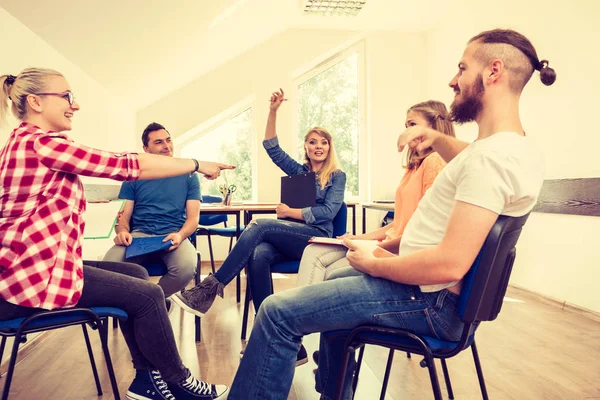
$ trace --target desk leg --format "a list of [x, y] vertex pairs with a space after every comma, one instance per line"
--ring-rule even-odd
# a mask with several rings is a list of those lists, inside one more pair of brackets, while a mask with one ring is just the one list
[[[236, 278], [236, 297], [237, 303], [239, 303], [241, 298], [241, 278], [239, 273]], [[240, 234], [240, 212], [236, 213], [236, 246], [237, 244], [237, 240], [239, 240]]]
[[356, 235], [356, 205], [352, 206], [353, 217], [352, 218], [352, 234], [355, 235]]
[[366, 208], [362, 207], [362, 233], [365, 234], [366, 232]]

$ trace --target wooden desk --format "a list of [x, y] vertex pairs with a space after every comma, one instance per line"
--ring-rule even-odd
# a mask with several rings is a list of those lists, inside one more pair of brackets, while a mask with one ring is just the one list
[[[244, 212], [245, 224], [249, 223], [252, 219], [255, 214], [274, 214], [277, 206], [277, 204], [261, 203], [254, 204], [244, 204]], [[359, 203], [355, 201], [346, 202], [347, 207], [352, 209], [352, 233], [356, 235], [356, 207]]]
[[216, 203], [208, 203], [211, 204], [218, 204], [216, 205], [201, 205], [200, 210], [200, 214], [218, 214], [235, 215], [236, 219], [236, 239], [241, 235], [241, 223], [240, 214], [244, 209], [244, 205], [236, 205], [226, 206]]
[[278, 204], [272, 203], [254, 203], [252, 204], [248, 203], [244, 205], [244, 223], [247, 225], [253, 218], [254, 214], [276, 214], [276, 209]]
[[361, 207], [363, 208], [362, 221], [362, 233], [365, 234], [366, 232], [366, 209], [370, 209], [382, 211], [394, 211], [395, 207], [395, 203], [360, 203]]

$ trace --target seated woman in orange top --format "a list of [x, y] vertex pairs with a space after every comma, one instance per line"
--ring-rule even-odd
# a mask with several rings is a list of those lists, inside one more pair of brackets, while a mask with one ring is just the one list
[[[405, 227], [416, 208], [420, 200], [432, 184], [438, 174], [446, 164], [440, 156], [430, 148], [419, 153], [411, 149], [407, 154], [407, 160], [406, 171], [396, 191], [395, 202], [394, 219], [392, 223], [376, 230], [362, 235], [343, 235], [351, 239], [372, 240], [378, 254], [385, 257], [384, 249], [391, 253], [398, 253], [400, 241]], [[336, 270], [350, 265], [346, 258], [347, 249], [343, 246], [316, 244], [312, 244], [305, 249], [301, 262], [296, 286], [302, 286], [340, 276], [341, 270], [332, 275]], [[420, 125], [433, 128], [450, 136], [455, 137], [453, 125], [448, 116], [447, 108], [442, 102], [430, 100], [412, 106], [407, 112], [406, 127]], [[352, 272], [344, 269], [343, 275]]]

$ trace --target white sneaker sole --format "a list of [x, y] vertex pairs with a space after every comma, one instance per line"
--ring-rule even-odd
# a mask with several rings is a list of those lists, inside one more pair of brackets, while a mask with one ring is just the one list
[[216, 400], [227, 400], [227, 399], [229, 392], [229, 388], [230, 390], [229, 386], [225, 391], [224, 393], [223, 393], [219, 396], [214, 399]]
[[180, 299], [176, 293], [170, 297], [170, 300], [176, 304], [182, 309], [187, 312], [202, 318], [203, 316], [204, 318], [204, 314], [190, 307]]
[[128, 391], [126, 395], [126, 398], [129, 400], [152, 400], [152, 398], [146, 397], [142, 395], [136, 394]]

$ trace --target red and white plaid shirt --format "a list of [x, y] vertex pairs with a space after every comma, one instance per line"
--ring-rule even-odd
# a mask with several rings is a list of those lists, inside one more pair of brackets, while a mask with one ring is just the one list
[[8, 302], [22, 306], [49, 309], [73, 306], [80, 300], [83, 287], [82, 241], [85, 224], [82, 217], [86, 207], [83, 187], [77, 175], [82, 175], [115, 179], [120, 181], [138, 179], [140, 172], [137, 153], [118, 154], [94, 149], [76, 144], [63, 133], [46, 132], [34, 125], [23, 122], [11, 135], [6, 145], [0, 152], [0, 266], [0, 297]]

